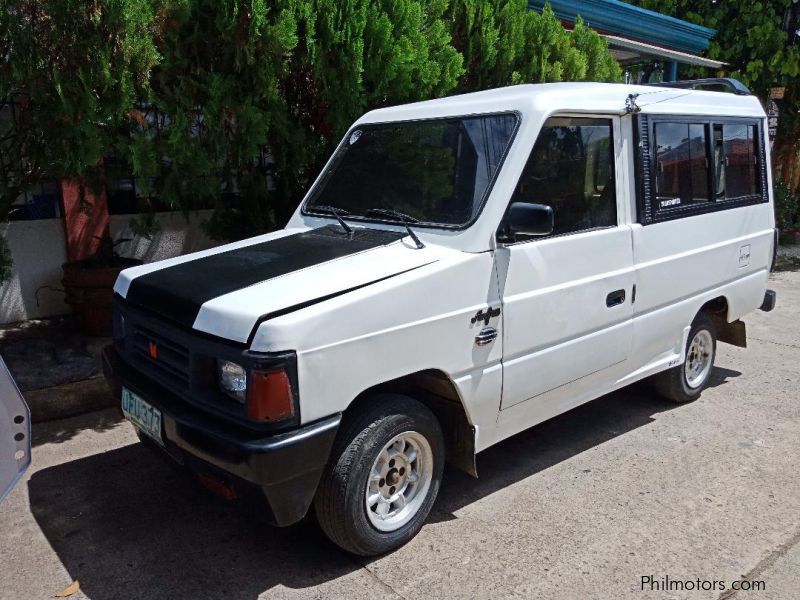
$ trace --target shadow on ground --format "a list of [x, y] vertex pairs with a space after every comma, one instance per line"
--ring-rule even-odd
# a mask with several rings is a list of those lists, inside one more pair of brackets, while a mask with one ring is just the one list
[[76, 319], [72, 316], [28, 321], [8, 326], [0, 327], [0, 352], [21, 391], [26, 392], [83, 380], [99, 375], [101, 371], [100, 353], [103, 347], [110, 342], [110, 338], [96, 338], [84, 336], [81, 332]]
[[[29, 481], [29, 495], [32, 511], [43, 532], [72, 577], [80, 580], [83, 592], [93, 600], [124, 598], [254, 598], [277, 585], [302, 590], [345, 575], [361, 567], [362, 563], [338, 550], [324, 538], [310, 519], [288, 529], [272, 529], [206, 493], [187, 478], [153, 456], [151, 451], [138, 443], [36, 472]], [[449, 468], [430, 521], [456, 520], [453, 512], [490, 494], [614, 438], [651, 422], [655, 414], [677, 408], [655, 397], [650, 388], [642, 383], [591, 402], [516, 436], [478, 455], [480, 479], [476, 480]], [[717, 368], [712, 385], [720, 385], [740, 373]]]
[[794, 256], [784, 256], [782, 257], [778, 257], [774, 266], [773, 270], [777, 272], [792, 272], [800, 270], [800, 257]]
[[31, 441], [34, 448], [42, 444], [55, 443], [61, 443], [69, 440], [88, 430], [99, 432], [109, 431], [124, 421], [121, 410], [116, 408], [98, 410], [75, 417], [39, 423], [34, 426]]

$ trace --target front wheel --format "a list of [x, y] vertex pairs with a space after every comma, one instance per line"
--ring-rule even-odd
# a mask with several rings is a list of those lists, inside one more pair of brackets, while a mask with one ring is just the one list
[[655, 385], [659, 394], [676, 403], [684, 403], [692, 401], [698, 398], [710, 379], [714, 364], [716, 347], [716, 331], [710, 318], [702, 312], [695, 320], [691, 328], [688, 338], [685, 361], [683, 364], [662, 372], [655, 376]]
[[384, 394], [368, 400], [368, 405], [355, 414], [347, 415], [334, 445], [329, 463], [321, 480], [314, 503], [316, 515], [322, 529], [335, 544], [352, 553], [365, 556], [381, 554], [405, 544], [419, 532], [433, 505], [439, 489], [444, 463], [444, 448], [442, 432], [437, 419], [426, 406], [408, 397], [394, 394]]

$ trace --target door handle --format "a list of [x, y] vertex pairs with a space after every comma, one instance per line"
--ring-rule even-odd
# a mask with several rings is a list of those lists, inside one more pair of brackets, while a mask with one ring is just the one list
[[492, 342], [498, 336], [498, 332], [495, 328], [491, 327], [484, 327], [480, 332], [475, 338], [475, 344], [479, 346], [483, 346], [488, 344]]
[[607, 295], [606, 302], [607, 307], [612, 307], [621, 304], [625, 301], [626, 294], [624, 289], [620, 289], [612, 292]]

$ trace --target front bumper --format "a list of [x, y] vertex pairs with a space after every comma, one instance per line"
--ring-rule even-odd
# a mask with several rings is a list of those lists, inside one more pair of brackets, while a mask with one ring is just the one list
[[177, 462], [196, 474], [208, 476], [234, 490], [236, 497], [243, 500], [264, 499], [269, 509], [268, 520], [278, 526], [290, 525], [302, 519], [311, 504], [323, 469], [327, 461], [341, 418], [339, 414], [284, 432], [268, 434], [237, 427], [217, 419], [190, 405], [122, 361], [114, 347], [110, 345], [103, 350], [103, 371], [119, 399], [123, 384], [162, 412], [162, 436], [165, 452]]

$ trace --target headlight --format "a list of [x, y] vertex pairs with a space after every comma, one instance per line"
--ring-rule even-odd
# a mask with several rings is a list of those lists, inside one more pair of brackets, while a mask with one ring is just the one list
[[219, 359], [217, 363], [218, 379], [221, 390], [230, 397], [244, 404], [246, 398], [247, 380], [247, 374], [245, 370], [241, 365], [225, 360]]

